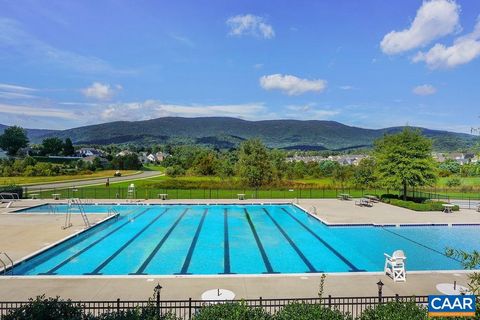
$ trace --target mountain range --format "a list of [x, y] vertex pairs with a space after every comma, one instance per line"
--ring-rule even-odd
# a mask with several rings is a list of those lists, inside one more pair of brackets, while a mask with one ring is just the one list
[[[68, 137], [76, 144], [122, 144], [130, 143], [139, 144], [162, 143], [194, 143], [222, 148], [230, 148], [249, 138], [260, 138], [270, 147], [289, 149], [314, 150], [342, 150], [371, 147], [374, 140], [382, 135], [401, 131], [405, 127], [392, 127], [380, 129], [368, 129], [350, 126], [334, 121], [312, 120], [275, 120], [249, 121], [236, 118], [222, 117], [204, 117], [194, 118], [172, 117], [165, 117], [155, 119], [139, 121], [119, 121], [62, 130], [27, 129], [27, 133], [32, 143], [39, 143], [43, 138], [55, 136], [64, 139]], [[451, 151], [465, 149], [472, 146], [478, 141], [476, 136], [467, 134], [421, 128], [416, 128], [433, 140], [435, 151]], [[0, 133], [7, 127], [0, 124]]]

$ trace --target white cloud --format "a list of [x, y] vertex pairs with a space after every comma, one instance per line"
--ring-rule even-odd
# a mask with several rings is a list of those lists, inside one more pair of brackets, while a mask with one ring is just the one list
[[14, 105], [8, 104], [4, 104], [0, 103], [0, 113], [21, 115], [26, 116], [49, 117], [59, 118], [64, 119], [74, 119], [78, 116], [73, 112], [69, 111], [55, 108], [45, 108], [29, 106]]
[[33, 92], [38, 90], [33, 88], [21, 86], [8, 84], [2, 83], [0, 83], [0, 90], [3, 90], [11, 92]]
[[45, 42], [24, 30], [21, 24], [14, 20], [6, 18], [0, 18], [0, 57], [4, 56], [11, 60], [12, 57], [20, 56], [24, 59], [33, 64], [43, 64], [70, 69], [78, 72], [95, 74], [100, 73], [127, 74], [131, 74], [137, 72], [133, 70], [119, 69], [113, 67], [105, 61], [96, 57], [78, 54], [70, 51], [57, 48]]
[[460, 6], [453, 0], [432, 0], [430, 1], [424, 1], [422, 5], [418, 10], [415, 18], [408, 29], [400, 31], [392, 31], [385, 35], [380, 45], [383, 52], [387, 54], [396, 54], [427, 45], [430, 42], [441, 37], [452, 33], [459, 29], [459, 18]]
[[321, 92], [326, 89], [327, 83], [325, 80], [320, 79], [316, 79], [312, 80], [299, 78], [293, 75], [271, 74], [273, 75], [262, 76], [260, 79], [260, 84], [263, 89], [268, 90], [279, 90], [289, 95], [297, 95], [302, 94], [310, 91], [317, 92]]
[[88, 98], [93, 98], [99, 100], [108, 100], [112, 98], [116, 93], [122, 89], [123, 88], [119, 85], [114, 86], [116, 87], [112, 87], [108, 84], [103, 84], [98, 82], [94, 82], [92, 85], [82, 90], [83, 95]]
[[275, 33], [272, 26], [266, 23], [264, 17], [257, 16], [250, 14], [244, 15], [239, 15], [228, 18], [226, 22], [230, 29], [229, 34], [233, 36], [238, 36], [249, 35], [258, 37], [262, 37], [266, 39], [270, 39], [274, 37]]
[[341, 90], [353, 90], [354, 88], [353, 86], [349, 85], [343, 85], [339, 87]]
[[472, 33], [456, 38], [452, 46], [447, 47], [442, 44], [437, 44], [426, 52], [420, 52], [413, 58], [413, 62], [425, 62], [429, 68], [433, 69], [444, 68], [453, 68], [460, 65], [468, 63], [479, 56], [480, 56], [480, 21], [478, 21]]
[[163, 103], [156, 100], [148, 100], [141, 102], [111, 104], [101, 108], [100, 117], [105, 121], [126, 120], [144, 120], [161, 117], [172, 116], [190, 117], [207, 116], [227, 116], [245, 118], [250, 118], [261, 117], [265, 115], [266, 109], [263, 104], [259, 103], [239, 104], [211, 105], [187, 105]]
[[7, 99], [34, 99], [38, 97], [31, 94], [35, 92], [38, 90], [37, 89], [21, 86], [2, 83], [0, 83], [0, 98]]
[[304, 105], [290, 105], [285, 108], [289, 111], [285, 112], [285, 114], [288, 118], [299, 119], [307, 119], [309, 120], [314, 119], [319, 120], [324, 119], [328, 119], [340, 113], [338, 110], [333, 110], [326, 108], [317, 108], [315, 103], [309, 103]]
[[414, 94], [423, 96], [432, 95], [436, 93], [437, 91], [437, 89], [433, 86], [429, 84], [423, 84], [425, 85], [421, 85], [414, 87], [412, 91]]

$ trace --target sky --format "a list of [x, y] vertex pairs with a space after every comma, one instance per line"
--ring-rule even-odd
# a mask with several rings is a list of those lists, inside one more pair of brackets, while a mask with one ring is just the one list
[[277, 119], [330, 120], [367, 128], [378, 128], [407, 125], [462, 132], [480, 125], [480, 0], [364, 0], [290, 0], [210, 0], [173, 1], [119, 0], [0, 0], [0, 123], [31, 128], [62, 129], [119, 120], [133, 121], [168, 116], [229, 116], [252, 120]]

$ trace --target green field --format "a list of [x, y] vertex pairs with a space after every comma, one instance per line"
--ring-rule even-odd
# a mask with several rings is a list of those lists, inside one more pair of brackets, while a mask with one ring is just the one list
[[[59, 182], [74, 181], [101, 178], [113, 177], [115, 170], [105, 170], [87, 174], [70, 175], [52, 176], [26, 177], [21, 176], [9, 177], [0, 177], [0, 186], [11, 185], [27, 185], [49, 183]], [[126, 171], [121, 171], [123, 176], [132, 175], [139, 172], [135, 170], [124, 170]]]
[[[74, 197], [100, 199], [123, 199], [127, 198], [127, 190], [129, 185], [133, 183], [136, 188], [136, 198], [157, 198], [159, 193], [167, 193], [171, 199], [230, 199], [237, 198], [237, 194], [246, 194], [247, 198], [259, 198], [272, 199], [283, 198], [287, 199], [300, 198], [335, 198], [341, 193], [348, 193], [354, 197], [360, 197], [365, 194], [373, 194], [380, 195], [388, 192], [397, 194], [397, 191], [380, 189], [366, 190], [356, 189], [352, 187], [346, 187], [342, 190], [331, 178], [313, 179], [300, 179], [282, 182], [282, 184], [259, 190], [243, 187], [240, 179], [236, 177], [224, 179], [212, 176], [184, 176], [175, 178], [164, 176], [159, 176], [153, 178], [134, 180], [126, 182], [111, 183], [110, 187], [96, 186], [80, 187], [74, 195], [70, 189], [58, 190], [36, 190], [29, 188], [26, 193], [40, 193], [41, 198], [50, 198], [53, 193], [60, 193], [63, 198]], [[446, 188], [447, 178], [440, 178], [436, 187], [417, 190], [439, 194], [458, 199], [480, 199], [480, 191], [477, 187], [480, 183], [480, 178], [461, 178], [463, 187], [455, 188]], [[156, 166], [149, 170], [163, 170], [163, 168]]]

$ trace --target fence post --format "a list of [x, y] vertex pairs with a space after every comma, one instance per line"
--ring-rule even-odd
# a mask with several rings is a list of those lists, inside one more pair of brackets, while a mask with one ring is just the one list
[[117, 314], [121, 313], [120, 312], [120, 298], [117, 298], [117, 307], [116, 305], [117, 310]]
[[332, 301], [330, 300], [332, 300], [332, 296], [330, 295], [328, 295], [328, 307], [331, 308]]
[[188, 319], [190, 320], [192, 315], [192, 299], [190, 296], [189, 301], [188, 310], [189, 308]]
[[260, 295], [259, 299], [259, 303], [261, 308], [263, 305], [263, 299]]
[[396, 292], [395, 297], [396, 302], [400, 301], [399, 300], [399, 294], [397, 293]]

